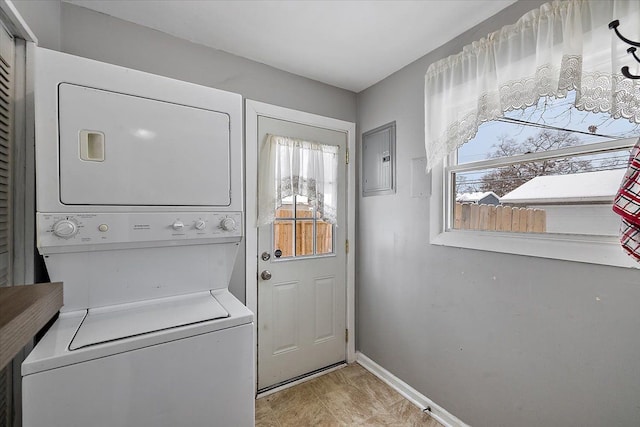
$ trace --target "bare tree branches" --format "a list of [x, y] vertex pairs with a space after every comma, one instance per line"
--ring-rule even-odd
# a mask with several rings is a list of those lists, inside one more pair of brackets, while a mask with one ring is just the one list
[[[536, 176], [549, 175], [560, 175], [577, 173], [591, 170], [592, 165], [590, 160], [583, 160], [573, 157], [562, 158], [564, 159], [543, 160], [512, 165], [498, 168], [483, 175], [480, 180], [480, 191], [493, 191], [500, 197], [518, 187]], [[493, 151], [489, 154], [489, 158], [499, 158], [522, 154], [554, 150], [577, 145], [581, 142], [577, 137], [568, 132], [545, 130], [520, 142], [506, 136], [500, 137], [498, 143], [493, 145]]]

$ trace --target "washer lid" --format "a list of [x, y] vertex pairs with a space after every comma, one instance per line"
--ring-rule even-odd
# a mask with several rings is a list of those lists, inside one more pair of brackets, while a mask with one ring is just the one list
[[90, 309], [69, 346], [69, 350], [75, 350], [94, 345], [152, 332], [173, 328], [216, 319], [229, 317], [229, 314], [217, 300], [208, 291], [191, 294], [140, 302]]

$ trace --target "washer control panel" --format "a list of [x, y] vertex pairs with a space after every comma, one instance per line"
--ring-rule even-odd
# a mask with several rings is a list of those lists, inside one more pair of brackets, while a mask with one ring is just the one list
[[186, 213], [112, 213], [96, 214], [88, 213], [66, 214], [37, 213], [38, 239], [38, 247], [131, 243], [195, 240], [209, 240], [238, 238], [242, 237], [242, 214], [238, 212], [210, 213], [195, 212]]

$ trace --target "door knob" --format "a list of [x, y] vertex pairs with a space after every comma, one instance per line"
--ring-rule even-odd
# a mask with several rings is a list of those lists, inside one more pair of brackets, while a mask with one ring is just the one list
[[263, 270], [261, 274], [261, 278], [264, 280], [270, 280], [272, 276], [271, 272], [267, 270]]

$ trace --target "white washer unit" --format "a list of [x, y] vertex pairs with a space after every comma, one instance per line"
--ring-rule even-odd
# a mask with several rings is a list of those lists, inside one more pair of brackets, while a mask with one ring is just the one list
[[39, 48], [36, 52], [35, 101], [36, 113], [37, 244], [52, 281], [64, 282], [64, 305], [58, 319], [23, 363], [23, 423], [24, 427], [119, 426], [249, 426], [254, 424], [254, 355], [253, 314], [227, 290], [243, 228], [242, 195], [242, 98], [234, 94]]

